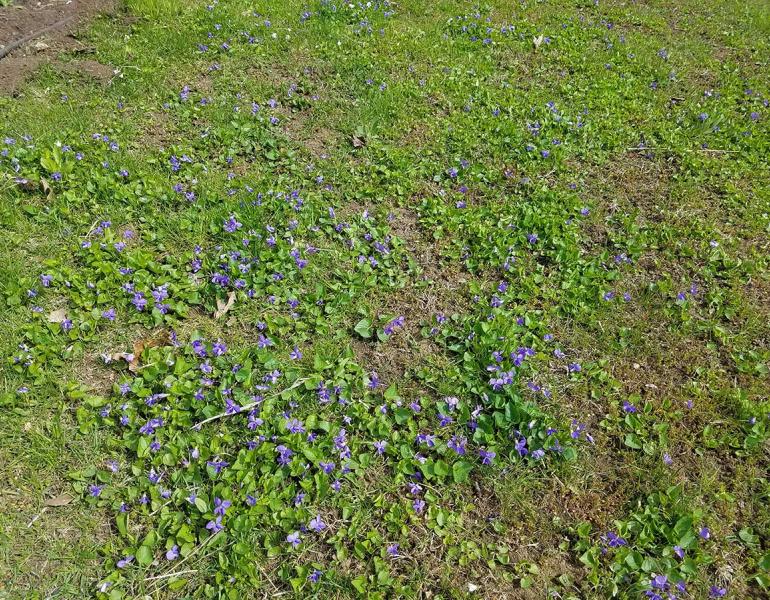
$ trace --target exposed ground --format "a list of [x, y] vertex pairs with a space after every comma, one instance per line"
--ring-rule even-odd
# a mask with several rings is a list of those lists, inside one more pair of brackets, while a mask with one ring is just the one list
[[[108, 81], [113, 75], [113, 68], [88, 58], [95, 49], [79, 40], [79, 33], [94, 17], [114, 11], [115, 3], [111, 0], [53, 0], [49, 2], [34, 0], [13, 2], [0, 8], [0, 53], [4, 54], [0, 62], [0, 92], [11, 94], [17, 92], [27, 77], [42, 65], [53, 63], [67, 73], [75, 75], [80, 74], [102, 81]], [[57, 60], [64, 52], [71, 53], [74, 59], [61, 63]]]

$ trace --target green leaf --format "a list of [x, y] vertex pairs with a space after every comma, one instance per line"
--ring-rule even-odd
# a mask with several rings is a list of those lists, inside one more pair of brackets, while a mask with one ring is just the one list
[[638, 552], [634, 551], [626, 555], [625, 561], [628, 566], [633, 570], [637, 570], [641, 569], [643, 561], [642, 555]]
[[118, 514], [116, 518], [116, 525], [119, 532], [122, 536], [126, 537], [128, 536], [127, 529], [127, 513], [123, 512]]
[[759, 537], [749, 528], [744, 528], [739, 531], [739, 537], [742, 541], [748, 545], [756, 545], [759, 541]]
[[153, 555], [152, 550], [147, 546], [143, 545], [138, 548], [136, 554], [136, 558], [138, 563], [143, 566], [146, 566], [152, 563], [153, 559]]
[[149, 448], [150, 442], [147, 436], [143, 436], [138, 439], [137, 450], [137, 456], [142, 457], [146, 456], [149, 452]]
[[359, 576], [350, 581], [351, 583], [356, 590], [363, 595], [366, 591], [367, 580], [365, 576]]
[[692, 517], [685, 516], [678, 520], [674, 527], [674, 531], [677, 537], [680, 538], [688, 532], [692, 530], [693, 522]]
[[354, 330], [360, 336], [365, 339], [371, 338], [372, 334], [371, 325], [371, 321], [367, 318], [362, 319], [355, 325]]
[[324, 456], [312, 448], [304, 447], [303, 452], [304, 456], [311, 462], [316, 463], [320, 461]]
[[397, 424], [401, 425], [410, 419], [411, 413], [412, 412], [408, 409], [402, 407], [398, 408], [394, 411], [394, 416]]
[[582, 538], [586, 538], [589, 536], [592, 529], [592, 526], [590, 522], [581, 522], [576, 529], [578, 536]]
[[395, 383], [392, 383], [384, 393], [384, 398], [389, 401], [395, 401], [399, 399], [398, 391], [397, 387]]
[[642, 570], [647, 573], [652, 572], [656, 570], [656, 562], [648, 557], [643, 560], [642, 565]]
[[624, 444], [629, 447], [635, 449], [642, 449], [642, 444], [637, 435], [632, 433], [629, 433], [625, 435]]
[[454, 463], [452, 468], [453, 472], [454, 481], [457, 483], [461, 483], [465, 482], [468, 478], [469, 474], [473, 468], [473, 464], [467, 461], [460, 460]]
[[188, 582], [188, 580], [184, 578], [174, 578], [169, 582], [168, 586], [170, 590], [175, 591], [180, 590], [186, 586]]
[[59, 168], [58, 163], [49, 155], [41, 157], [40, 162], [41, 166], [48, 171], [51, 172], [57, 171]]

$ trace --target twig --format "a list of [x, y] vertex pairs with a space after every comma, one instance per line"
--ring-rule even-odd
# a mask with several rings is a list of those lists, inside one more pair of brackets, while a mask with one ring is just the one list
[[171, 503], [172, 503], [172, 500], [168, 500], [168, 501], [157, 509], [155, 511], [151, 512], [149, 516], [152, 516], [156, 514], [161, 510], [167, 506]]
[[39, 513], [27, 524], [27, 528], [30, 528], [42, 515], [42, 514], [46, 511], [47, 507], [43, 507], [43, 508], [40, 513]]
[[86, 238], [89, 237], [99, 223], [99, 222], [98, 218], [92, 225], [87, 232], [84, 237]]
[[150, 363], [139, 365], [135, 367], [135, 371], [138, 371], [142, 369], [148, 368], [155, 365], [160, 364], [156, 362], [154, 363]]
[[145, 581], [150, 581], [173, 577], [185, 574], [195, 573], [199, 571], [196, 569], [188, 569], [190, 570], [179, 571], [151, 577], [145, 579]]
[[[634, 147], [626, 148], [626, 151], [665, 151], [669, 152], [674, 151], [670, 148], [666, 147]], [[740, 153], [740, 150], [716, 149], [704, 148], [700, 148], [699, 151], [703, 152], [726, 153]]]
[[[239, 412], [231, 413], [225, 412], [215, 415], [197, 423], [192, 426], [191, 429], [198, 430], [205, 424], [223, 417], [240, 414], [244, 411], [246, 411], [262, 403], [265, 399], [241, 406]], [[310, 378], [300, 378], [289, 387], [279, 392], [270, 395], [265, 398], [277, 397], [286, 392], [294, 389], [308, 380]]]

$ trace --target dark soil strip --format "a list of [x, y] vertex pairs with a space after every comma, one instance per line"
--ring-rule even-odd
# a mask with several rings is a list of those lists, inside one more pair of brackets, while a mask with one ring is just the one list
[[50, 31], [58, 29], [62, 27], [74, 19], [76, 15], [73, 14], [37, 31], [27, 35], [5, 46], [4, 48], [0, 49], [0, 60], [10, 53], [18, 48]]
[[[73, 50], [82, 49], [82, 44], [78, 42], [74, 35], [77, 28], [99, 14], [112, 12], [116, 4], [116, 0], [48, 0], [45, 4], [34, 0], [17, 0], [13, 5], [0, 8], [0, 82], [0, 94], [15, 94], [28, 76], [41, 65], [55, 61], [60, 53]], [[30, 42], [40, 39], [42, 43], [30, 45]]]

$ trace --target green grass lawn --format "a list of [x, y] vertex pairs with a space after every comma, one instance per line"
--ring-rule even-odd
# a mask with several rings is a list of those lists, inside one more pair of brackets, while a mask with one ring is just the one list
[[0, 440], [0, 597], [14, 598], [626, 598], [767, 598], [770, 587], [770, 15], [765, 0], [438, 2], [241, 1], [126, 0], [114, 13], [91, 22], [79, 37], [114, 75], [99, 80], [78, 69], [80, 53], [65, 54], [36, 72], [15, 97], [0, 96], [0, 298], [3, 314]]

